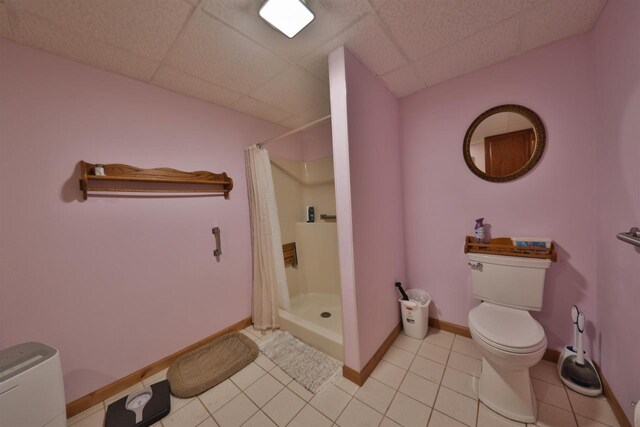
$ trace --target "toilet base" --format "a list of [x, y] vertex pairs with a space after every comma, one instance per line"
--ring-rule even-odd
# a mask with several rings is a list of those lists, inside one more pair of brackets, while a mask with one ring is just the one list
[[479, 382], [479, 400], [494, 411], [510, 419], [526, 423], [535, 423], [537, 419], [537, 405], [528, 368], [513, 369], [498, 367], [500, 373], [483, 356], [482, 363], [482, 371]]

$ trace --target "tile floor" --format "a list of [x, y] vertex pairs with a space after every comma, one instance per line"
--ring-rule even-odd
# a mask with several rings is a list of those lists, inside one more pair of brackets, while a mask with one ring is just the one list
[[[224, 382], [194, 399], [171, 399], [172, 412], [155, 426], [168, 427], [192, 427], [239, 426], [260, 427], [279, 426], [310, 427], [337, 426], [341, 427], [396, 426], [448, 427], [465, 426], [491, 427], [526, 426], [504, 418], [477, 401], [477, 385], [481, 367], [481, 357], [472, 340], [433, 328], [423, 341], [400, 335], [366, 383], [361, 388], [341, 377], [316, 396], [305, 389], [264, 356], [260, 355], [256, 361]], [[539, 411], [538, 426], [559, 427], [586, 427], [619, 426], [605, 398], [587, 398], [565, 388], [557, 376], [555, 365], [544, 361], [531, 369]], [[75, 427], [102, 427], [106, 405], [135, 390], [163, 379], [167, 371], [163, 371], [70, 419], [69, 425]], [[243, 331], [256, 342], [271, 338], [249, 328]]]

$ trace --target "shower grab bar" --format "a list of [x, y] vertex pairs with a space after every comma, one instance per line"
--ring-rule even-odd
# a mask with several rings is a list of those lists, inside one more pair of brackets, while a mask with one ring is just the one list
[[618, 239], [627, 243], [640, 247], [640, 228], [636, 227], [632, 227], [629, 232], [622, 232], [617, 234]]
[[321, 220], [336, 220], [336, 215], [321, 214], [320, 217]]
[[216, 227], [212, 228], [212, 233], [215, 237], [216, 250], [215, 248], [212, 254], [216, 257], [217, 261], [220, 261], [220, 257], [222, 253], [221, 248], [220, 228], [219, 227]]

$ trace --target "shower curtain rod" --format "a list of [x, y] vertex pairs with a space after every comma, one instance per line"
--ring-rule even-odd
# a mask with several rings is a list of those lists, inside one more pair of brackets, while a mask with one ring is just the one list
[[257, 144], [256, 145], [261, 148], [266, 144], [273, 142], [291, 135], [304, 130], [324, 121], [331, 118], [331, 114], [321, 118], [300, 127], [290, 131], [284, 134], [270, 139]]

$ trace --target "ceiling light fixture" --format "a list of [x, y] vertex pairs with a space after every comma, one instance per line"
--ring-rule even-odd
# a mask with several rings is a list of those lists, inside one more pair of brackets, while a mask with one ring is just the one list
[[292, 38], [308, 25], [315, 17], [314, 13], [310, 10], [303, 0], [266, 0], [259, 11], [259, 15], [272, 26], [281, 32], [289, 38]]

